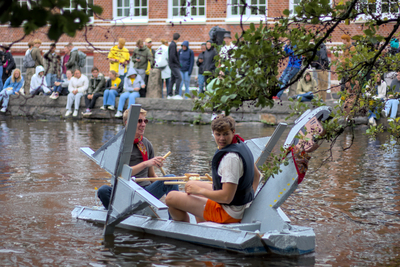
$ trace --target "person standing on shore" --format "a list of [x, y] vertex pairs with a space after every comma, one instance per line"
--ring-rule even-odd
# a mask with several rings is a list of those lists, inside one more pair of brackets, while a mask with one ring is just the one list
[[190, 85], [190, 77], [193, 69], [194, 63], [194, 52], [190, 49], [189, 48], [189, 42], [185, 40], [182, 44], [182, 48], [179, 52], [180, 68], [180, 72], [182, 77], [182, 81], [179, 87], [179, 96], [183, 98], [182, 88], [185, 83], [185, 93], [188, 94], [190, 93], [189, 89]]
[[118, 44], [111, 48], [111, 49], [108, 55], [108, 59], [110, 62], [110, 71], [115, 71], [118, 75], [122, 81], [125, 77], [127, 70], [127, 66], [129, 63], [130, 57], [129, 50], [123, 46], [125, 46], [125, 38], [119, 38], [118, 43]]
[[168, 60], [169, 66], [171, 70], [171, 78], [169, 86], [167, 89], [167, 98], [169, 99], [173, 98], [173, 89], [174, 85], [176, 85], [175, 92], [175, 96], [179, 94], [178, 90], [180, 85], [182, 81], [182, 77], [180, 71], [180, 66], [179, 55], [177, 51], [177, 46], [176, 42], [178, 41], [180, 37], [180, 33], [174, 33], [173, 35], [173, 39], [170, 44], [169, 47], [169, 55]]

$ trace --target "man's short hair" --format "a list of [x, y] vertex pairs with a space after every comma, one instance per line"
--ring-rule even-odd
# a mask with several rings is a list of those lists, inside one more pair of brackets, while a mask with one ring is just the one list
[[[126, 125], [128, 117], [129, 111], [129, 109], [128, 109], [124, 111], [123, 116], [123, 122], [124, 126]], [[141, 114], [145, 116], [147, 115], [147, 111], [142, 108], [141, 107], [140, 114]]]
[[138, 41], [137, 39], [136, 46], [142, 46], [143, 44], [143, 42], [140, 38]]
[[68, 47], [73, 47], [73, 44], [71, 42], [66, 45]]
[[118, 42], [120, 46], [124, 47], [126, 42], [125, 38], [119, 38]]
[[30, 48], [34, 46], [34, 42], [33, 41], [29, 41], [28, 44], [29, 49]]
[[82, 72], [79, 68], [75, 68], [73, 71], [74, 74], [76, 72], [74, 71], [79, 71], [81, 74]]
[[211, 126], [212, 131], [223, 132], [229, 130], [235, 131], [235, 120], [230, 116], [226, 116], [222, 114], [220, 115], [219, 115], [212, 121]]
[[34, 44], [42, 44], [41, 40], [40, 39], [36, 39], [32, 42], [34, 42]]
[[178, 40], [180, 38], [180, 34], [178, 33], [174, 33], [173, 36], [173, 40]]
[[206, 46], [206, 43], [202, 43], [201, 46], [204, 46], [202, 45]]
[[165, 39], [161, 39], [161, 43], [165, 45], [168, 45], [168, 43]]
[[99, 71], [99, 69], [98, 68], [94, 66], [93, 68], [92, 66], [91, 72], [95, 71]]
[[349, 41], [351, 40], [351, 37], [349, 35], [345, 34], [344, 33], [341, 37], [341, 39]]

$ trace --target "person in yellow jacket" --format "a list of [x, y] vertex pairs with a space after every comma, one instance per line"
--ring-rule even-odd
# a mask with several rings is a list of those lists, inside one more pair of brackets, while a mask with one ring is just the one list
[[119, 38], [118, 45], [112, 47], [108, 55], [108, 58], [110, 62], [110, 71], [115, 71], [119, 76], [122, 81], [127, 71], [127, 65], [129, 64], [130, 56], [128, 49], [124, 47], [125, 43], [125, 39], [123, 38]]

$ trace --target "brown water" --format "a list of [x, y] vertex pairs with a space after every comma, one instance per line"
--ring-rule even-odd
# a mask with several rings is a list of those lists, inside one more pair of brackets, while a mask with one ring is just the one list
[[[118, 230], [112, 239], [103, 240], [101, 226], [76, 220], [71, 217], [71, 212], [75, 205], [96, 206], [95, 189], [108, 181], [109, 175], [78, 151], [81, 146], [88, 146], [95, 150], [114, 135], [122, 127], [111, 123], [54, 122], [7, 120], [0, 123], [0, 266], [313, 266], [400, 266], [400, 200], [399, 189], [400, 153], [397, 146], [392, 153], [383, 152], [380, 148], [381, 139], [370, 141], [362, 135], [363, 129], [357, 129], [354, 146], [349, 151], [342, 151], [342, 147], [351, 143], [351, 135], [345, 132], [333, 149], [334, 161], [321, 165], [320, 159], [326, 157], [323, 153], [328, 147], [327, 143], [316, 151], [305, 180], [282, 207], [294, 224], [314, 227], [317, 244], [315, 253], [298, 257], [284, 257], [268, 255], [262, 257], [246, 256], [150, 235]], [[152, 141], [157, 155], [164, 155], [168, 150], [172, 152], [165, 165], [166, 172], [179, 175], [189, 171], [201, 173], [209, 172], [209, 162], [215, 149], [209, 126], [172, 125], [168, 124], [148, 124], [145, 135]], [[245, 139], [271, 135], [273, 128], [266, 128], [256, 125], [247, 125], [238, 126], [237, 130]]]

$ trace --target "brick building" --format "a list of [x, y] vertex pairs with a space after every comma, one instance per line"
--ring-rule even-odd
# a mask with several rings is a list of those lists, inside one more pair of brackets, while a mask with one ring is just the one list
[[[245, 0], [251, 7], [244, 8], [240, 0], [86, 0], [90, 2], [103, 7], [103, 14], [99, 17], [93, 17], [86, 31], [79, 32], [74, 39], [67, 36], [62, 36], [58, 43], [58, 51], [62, 53], [62, 49], [67, 42], [72, 42], [80, 49], [88, 54], [86, 68], [83, 72], [89, 74], [92, 66], [97, 66], [104, 73], [108, 73], [109, 64], [106, 59], [109, 49], [117, 43], [119, 37], [124, 37], [127, 41], [126, 46], [131, 52], [135, 47], [135, 42], [139, 39], [144, 39], [151, 37], [155, 48], [159, 47], [161, 39], [172, 40], [173, 33], [178, 32], [181, 36], [178, 45], [185, 40], [189, 41], [189, 46], [198, 56], [201, 44], [209, 39], [209, 31], [212, 27], [217, 25], [234, 34], [242, 32], [242, 26], [245, 30], [251, 22], [258, 24], [261, 20], [268, 23], [273, 23], [274, 18], [281, 16], [283, 10], [287, 9], [292, 10], [299, 0]], [[27, 47], [28, 41], [37, 38], [41, 39], [43, 43], [41, 47], [43, 52], [47, 51], [51, 42], [46, 36], [46, 29], [41, 29], [26, 37], [21, 41], [13, 45], [12, 51], [18, 66], [22, 66], [22, 59]], [[336, 45], [341, 44], [340, 37], [345, 31], [353, 35], [362, 33], [362, 21], [348, 25], [344, 25], [333, 33], [333, 41], [330, 45]], [[8, 44], [23, 37], [22, 29], [11, 28], [7, 25], [0, 25], [0, 31], [1, 37], [0, 42]], [[378, 10], [383, 10], [388, 1], [378, 0], [374, 4]], [[381, 29], [383, 34], [391, 28], [390, 24]], [[18, 0], [22, 4], [27, 4], [27, 0]], [[242, 21], [239, 15], [243, 12], [244, 15]], [[94, 51], [92, 45], [97, 48]]]

